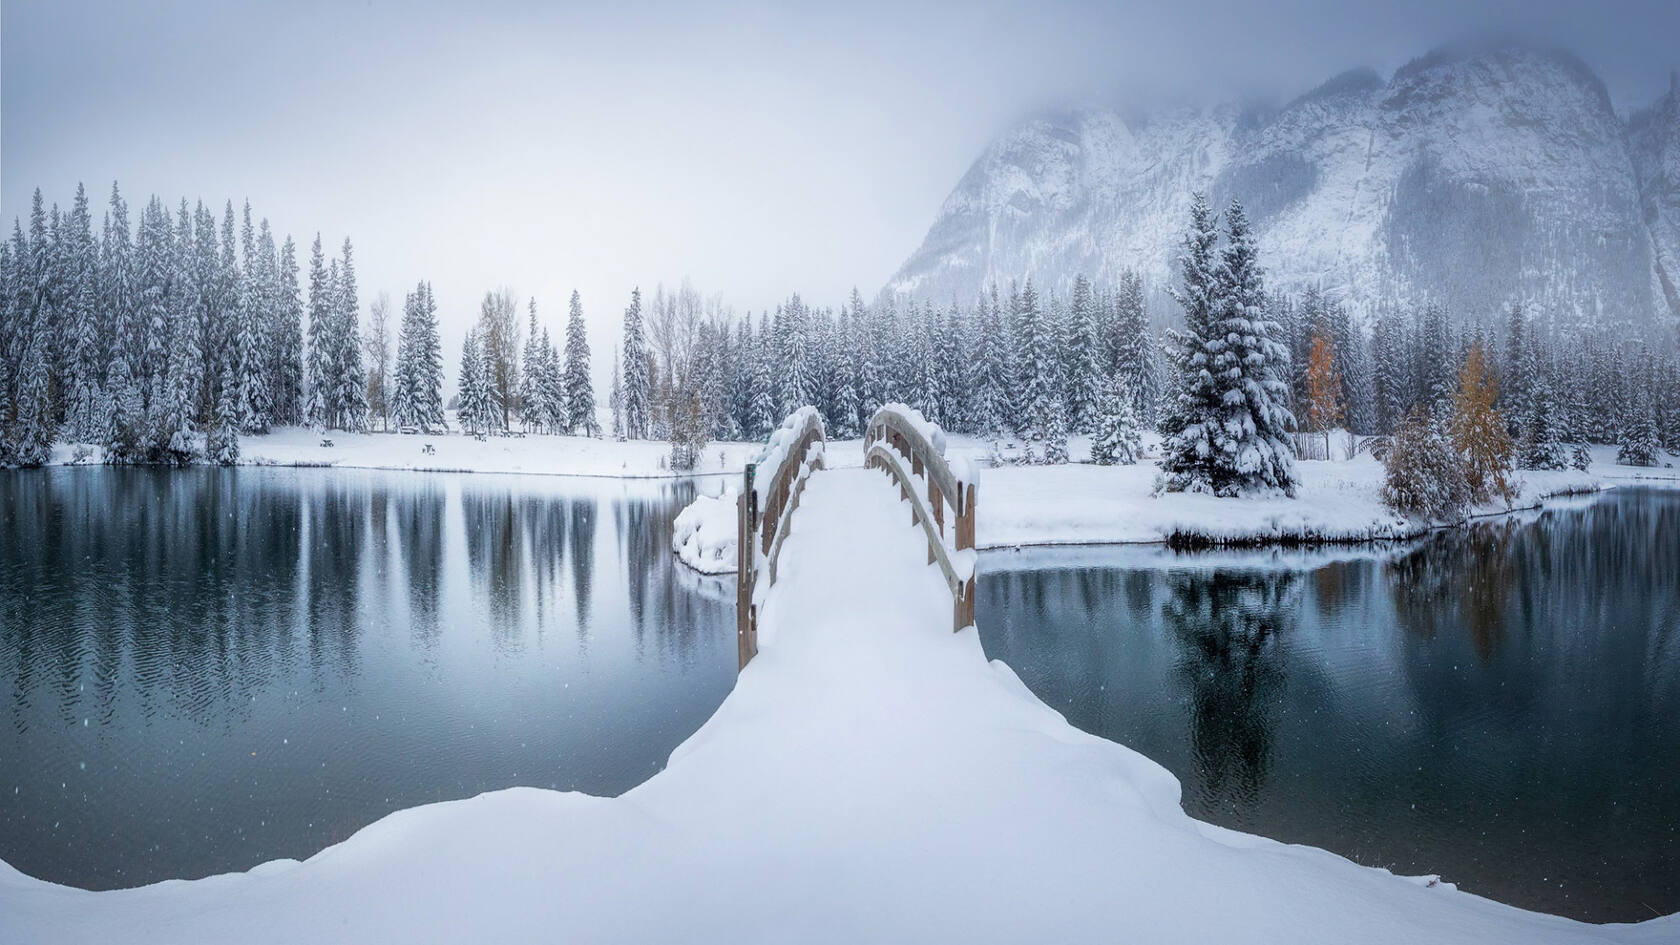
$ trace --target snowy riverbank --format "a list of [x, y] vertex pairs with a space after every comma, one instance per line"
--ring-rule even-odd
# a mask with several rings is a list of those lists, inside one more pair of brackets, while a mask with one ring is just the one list
[[[1257, 543], [1340, 542], [1409, 537], [1425, 532], [1429, 524], [1405, 520], [1388, 510], [1381, 501], [1383, 466], [1366, 454], [1349, 461], [1299, 461], [1297, 467], [1301, 483], [1297, 496], [1233, 500], [1191, 495], [1151, 496], [1156, 469], [1150, 460], [1131, 466], [1100, 467], [1081, 463], [1058, 466], [1006, 466], [982, 469], [977, 540], [982, 549], [1038, 545], [1183, 541], [1193, 543]], [[461, 435], [321, 434], [299, 427], [242, 439], [241, 464], [633, 478], [678, 478], [668, 467], [666, 443], [536, 435], [478, 440]], [[1521, 472], [1522, 489], [1514, 508], [1533, 507], [1550, 495], [1591, 491], [1616, 483], [1680, 487], [1680, 474], [1671, 468], [1641, 469], [1615, 465], [1615, 447], [1596, 447], [1590, 471]], [[698, 471], [705, 494], [716, 495], [763, 449], [762, 444], [733, 442], [708, 445]], [[733, 551], [719, 544], [732, 538], [717, 520], [702, 539], [712, 571], [733, 569]], [[831, 441], [826, 452], [830, 467], [861, 466], [861, 440]], [[951, 436], [951, 449], [984, 467], [987, 445], [968, 437]], [[75, 449], [62, 444], [53, 451], [56, 463], [71, 463]], [[1075, 460], [1088, 457], [1088, 444], [1076, 437], [1070, 448]], [[1502, 506], [1477, 509], [1478, 514], [1497, 514], [1508, 510]]]
[[276, 861], [245, 873], [98, 894], [42, 883], [0, 865], [0, 941], [29, 945], [65, 942], [664, 942], [668, 941], [931, 942], [1152, 942], [1495, 943], [1672, 942], [1680, 932], [1677, 916], [1632, 925], [1594, 926], [1499, 905], [1429, 877], [1403, 878], [1309, 847], [1284, 844], [1195, 821], [1179, 807], [1179, 784], [1165, 769], [1125, 747], [1079, 731], [1034, 697], [1005, 665], [987, 660], [974, 631], [949, 632], [949, 595], [889, 482], [877, 475], [837, 470], [813, 479], [784, 551], [782, 576], [762, 610], [759, 653], [713, 718], [674, 752], [667, 769], [617, 799], [521, 788], [394, 813], [304, 862]]

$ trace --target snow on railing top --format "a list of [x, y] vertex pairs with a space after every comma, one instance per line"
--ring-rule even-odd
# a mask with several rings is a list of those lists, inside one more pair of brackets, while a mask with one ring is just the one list
[[[954, 629], [960, 630], [973, 623], [976, 471], [966, 457], [947, 457], [945, 432], [913, 408], [895, 402], [884, 406], [871, 417], [865, 433], [865, 466], [885, 469], [900, 485], [904, 498], [911, 503], [915, 522], [922, 528], [928, 543], [930, 565], [937, 562], [954, 596]], [[946, 529], [946, 503], [955, 515], [954, 528]]]
[[770, 436], [766, 445], [755, 462], [759, 472], [754, 484], [759, 508], [765, 508], [774, 481], [788, 458], [788, 453], [801, 438], [809, 427], [816, 426], [818, 440], [822, 438], [822, 425], [820, 415], [814, 406], [804, 406], [791, 413]]

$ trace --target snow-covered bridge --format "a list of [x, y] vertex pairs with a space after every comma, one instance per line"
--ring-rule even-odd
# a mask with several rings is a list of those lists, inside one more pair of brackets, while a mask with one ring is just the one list
[[[872, 416], [864, 436], [864, 469], [826, 472], [819, 501], [847, 503], [878, 502], [880, 476], [869, 470], [885, 472], [910, 510], [909, 524], [920, 527], [927, 543], [927, 565], [936, 565], [952, 598], [952, 630], [960, 631], [974, 624], [975, 517], [977, 502], [977, 477], [967, 460], [946, 456], [944, 432], [903, 404], [887, 404]], [[737, 621], [739, 664], [743, 669], [758, 650], [758, 611], [777, 579], [783, 546], [812, 477], [826, 466], [826, 438], [817, 409], [807, 406], [791, 414], [773, 434], [759, 460], [746, 466], [738, 500]], [[856, 590], [872, 594], [889, 590], [893, 575], [860, 580], [870, 548], [890, 537], [860, 534], [854, 526], [833, 537], [841, 545], [859, 550], [859, 560], [839, 571]]]
[[[395, 813], [304, 862], [278, 861], [245, 873], [99, 894], [46, 884], [0, 866], [0, 943], [69, 942], [953, 942], [1486, 943], [1677, 942], [1680, 915], [1634, 925], [1594, 926], [1496, 904], [1426, 878], [1401, 878], [1310, 847], [1287, 845], [1194, 821], [1179, 806], [1179, 783], [1162, 767], [1122, 746], [1079, 731], [1034, 697], [1007, 666], [987, 660], [962, 608], [973, 604], [962, 518], [974, 512], [972, 478], [916, 471], [915, 448], [892, 442], [891, 425], [871, 435], [901, 458], [875, 456], [876, 468], [822, 469], [820, 440], [797, 414], [757, 469], [773, 480], [789, 469], [788, 489], [751, 490], [777, 524], [751, 596], [754, 655], [716, 715], [674, 752], [666, 769], [617, 799], [521, 787]], [[948, 496], [964, 483], [950, 520], [925, 500], [929, 483]], [[933, 454], [941, 437], [915, 425]]]

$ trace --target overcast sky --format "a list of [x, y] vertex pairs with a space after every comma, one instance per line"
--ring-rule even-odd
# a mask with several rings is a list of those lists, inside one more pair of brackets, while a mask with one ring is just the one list
[[0, 212], [9, 227], [36, 186], [64, 205], [84, 180], [100, 206], [116, 178], [133, 207], [155, 192], [167, 199], [244, 200], [305, 248], [318, 230], [329, 245], [355, 240], [364, 305], [382, 288], [396, 299], [420, 277], [435, 283], [450, 361], [485, 289], [506, 284], [558, 326], [571, 288], [582, 290], [597, 358], [609, 351], [631, 286], [692, 279], [740, 309], [762, 309], [796, 290], [818, 304], [838, 304], [854, 284], [871, 296], [919, 242], [943, 198], [994, 133], [1038, 106], [1098, 98], [1133, 104], [1292, 96], [1347, 68], [1368, 65], [1386, 73], [1437, 44], [1495, 30], [1567, 46], [1589, 61], [1623, 110], [1655, 100], [1680, 56], [1680, 1], [1621, 0], [1598, 3], [1302, 0], [1253, 4], [1218, 0], [1108, 4], [1083, 2], [600, 4], [363, 2], [191, 3], [6, 0], [0, 10]]

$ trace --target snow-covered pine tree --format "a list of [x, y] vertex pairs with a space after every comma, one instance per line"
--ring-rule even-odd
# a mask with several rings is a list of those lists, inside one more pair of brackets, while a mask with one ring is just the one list
[[552, 433], [563, 434], [569, 432], [569, 409], [566, 388], [566, 376], [562, 366], [560, 353], [553, 344], [548, 329], [544, 326], [540, 347], [542, 354], [538, 387], [541, 422]]
[[863, 421], [859, 419], [862, 407], [858, 391], [858, 335], [861, 328], [858, 315], [849, 308], [842, 309], [837, 325], [835, 350], [832, 363], [833, 385], [833, 419], [830, 427], [831, 435], [839, 439], [849, 439], [861, 435]]
[[620, 353], [615, 347], [609, 391], [609, 406], [612, 427], [611, 431], [614, 439], [622, 443], [625, 439], [623, 409], [623, 394], [620, 368], [621, 360]]
[[762, 314], [753, 357], [755, 377], [754, 384], [754, 398], [751, 411], [753, 439], [762, 439], [778, 426], [780, 419], [776, 413], [774, 373], [777, 354], [775, 336], [770, 329], [767, 315]]
[[1044, 424], [1044, 443], [1042, 457], [1042, 462], [1047, 465], [1065, 464], [1069, 461], [1067, 412], [1062, 396], [1059, 392], [1052, 392], [1050, 396]]
[[318, 232], [312, 247], [309, 267], [307, 383], [305, 417], [309, 425], [317, 429], [327, 429], [331, 420], [331, 395], [334, 388], [332, 356], [334, 305], [321, 238]]
[[943, 399], [942, 415], [949, 429], [972, 430], [974, 396], [970, 373], [970, 364], [966, 351], [966, 321], [954, 299], [939, 324], [934, 341], [935, 347], [934, 359], [938, 375], [937, 384]]
[[1120, 290], [1115, 299], [1115, 363], [1110, 367], [1132, 393], [1134, 410], [1141, 424], [1150, 425], [1155, 422], [1160, 395], [1158, 377], [1154, 362], [1155, 350], [1148, 324], [1141, 276], [1134, 269], [1122, 273]]
[[1185, 326], [1182, 332], [1173, 331], [1168, 339], [1175, 382], [1160, 428], [1163, 439], [1156, 490], [1212, 493], [1223, 484], [1216, 479], [1214, 433], [1222, 392], [1213, 379], [1214, 354], [1224, 350], [1223, 338], [1216, 337], [1216, 321], [1223, 306], [1222, 285], [1218, 271], [1216, 218], [1200, 193], [1193, 195], [1190, 224], [1183, 238], [1179, 263], [1181, 284], [1172, 294], [1184, 312]]
[[1405, 380], [1407, 357], [1407, 345], [1404, 322], [1392, 309], [1381, 309], [1377, 314], [1373, 342], [1375, 368], [1373, 372], [1374, 392], [1378, 434], [1391, 434], [1404, 419], [1410, 407]]
[[[284, 240], [275, 271], [270, 312], [273, 318], [269, 328], [272, 351], [269, 386], [275, 420], [280, 423], [296, 425], [306, 422], [303, 397], [304, 367], [303, 305], [299, 277], [300, 273], [294, 240], [289, 236]], [[264, 246], [265, 256], [271, 255], [272, 238]], [[262, 230], [269, 233], [266, 219]]]
[[103, 385], [105, 354], [101, 328], [97, 249], [92, 232], [91, 216], [85, 187], [78, 183], [72, 208], [65, 225], [66, 247], [61, 255], [63, 312], [66, 322], [64, 362], [66, 375], [61, 386], [65, 403], [65, 428], [70, 437], [80, 442], [100, 442], [108, 412]]
[[1105, 384], [1091, 445], [1091, 460], [1098, 465], [1135, 464], [1142, 458], [1141, 434], [1133, 406], [1134, 396], [1118, 375], [1111, 375]]
[[1375, 393], [1370, 360], [1370, 349], [1365, 335], [1346, 307], [1338, 302], [1327, 302], [1327, 314], [1334, 332], [1333, 340], [1337, 366], [1341, 381], [1345, 418], [1348, 429], [1357, 434], [1371, 435], [1377, 428]]
[[482, 437], [499, 428], [502, 420], [502, 406], [499, 399], [499, 391], [491, 375], [491, 370], [483, 355], [478, 329], [468, 332], [463, 345], [460, 381], [460, 418], [465, 432]]
[[1082, 273], [1075, 277], [1070, 307], [1067, 317], [1067, 332], [1064, 344], [1064, 363], [1066, 395], [1071, 429], [1080, 433], [1089, 433], [1094, 429], [1098, 418], [1104, 373], [1098, 336], [1097, 303], [1090, 283]]
[[753, 391], [755, 376], [754, 356], [755, 344], [752, 333], [751, 317], [749, 312], [735, 327], [734, 357], [730, 366], [731, 371], [729, 400], [734, 437], [746, 440], [751, 435]]
[[1527, 441], [1527, 426], [1531, 404], [1530, 391], [1535, 365], [1535, 353], [1531, 344], [1524, 310], [1520, 303], [1512, 304], [1508, 317], [1503, 361], [1501, 368], [1501, 413], [1514, 429], [1514, 434], [1523, 441]]
[[1001, 456], [1005, 410], [1004, 393], [1005, 352], [1000, 313], [993, 305], [984, 291], [978, 301], [969, 342], [973, 358], [971, 388], [972, 411], [971, 428], [974, 433], [986, 437], [996, 455]]
[[575, 289], [571, 296], [565, 345], [564, 390], [566, 418], [565, 424], [568, 431], [590, 437], [600, 437], [601, 433], [590, 374], [590, 352], [580, 295]]
[[109, 344], [105, 378], [106, 401], [110, 411], [102, 442], [108, 463], [129, 463], [141, 460], [145, 421], [142, 381], [138, 366], [141, 355], [132, 244], [126, 203], [122, 199], [117, 184], [113, 184], [100, 255], [103, 321], [109, 328]]
[[19, 347], [10, 416], [5, 416], [5, 404], [0, 403], [0, 462], [22, 466], [40, 466], [48, 461], [55, 432], [51, 400], [51, 352], [52, 330], [48, 284], [47, 228], [39, 190], [35, 195], [30, 240], [25, 243], [20, 230], [14, 237], [15, 276], [13, 305], [9, 306], [8, 320], [17, 326], [8, 333]]
[[779, 367], [776, 378], [779, 382], [780, 408], [783, 417], [799, 408], [812, 402], [813, 384], [808, 350], [809, 332], [807, 307], [795, 293], [780, 310], [782, 329], [780, 333]]
[[645, 439], [649, 436], [651, 421], [651, 371], [644, 333], [640, 290], [636, 287], [632, 293], [631, 301], [624, 314], [623, 325], [623, 371], [621, 381], [621, 409], [623, 420], [623, 435], [629, 439]]
[[1213, 376], [1221, 392], [1220, 421], [1213, 438], [1221, 476], [1215, 492], [1233, 496], [1259, 487], [1294, 494], [1293, 449], [1286, 432], [1295, 422], [1286, 405], [1288, 399], [1289, 353], [1276, 340], [1278, 325], [1270, 320], [1254, 236], [1240, 202], [1233, 200], [1225, 212], [1226, 244], [1218, 271], [1220, 307], [1216, 310], [1215, 335], [1222, 343], [1214, 352]]
[[1010, 414], [1016, 424], [1016, 433], [1024, 440], [1023, 447], [1033, 451], [1031, 444], [1044, 440], [1051, 415], [1055, 376], [1053, 357], [1054, 341], [1047, 329], [1033, 282], [1029, 276], [1019, 294], [1014, 320], [1015, 330], [1017, 380], [1015, 384], [1017, 398], [1011, 405]]
[[343, 243], [336, 294], [335, 373], [337, 388], [334, 398], [339, 414], [339, 422], [345, 430], [361, 431], [366, 429], [368, 411], [366, 377], [362, 356], [358, 291], [351, 240], [347, 237]]
[[1524, 419], [1517, 453], [1519, 468], [1539, 470], [1558, 470], [1566, 467], [1568, 459], [1564, 446], [1562, 426], [1566, 419], [1554, 393], [1552, 372], [1548, 367], [1540, 365], [1533, 356], [1524, 357], [1528, 363], [1523, 380], [1525, 387], [1525, 400], [1521, 408]]
[[540, 395], [543, 368], [542, 361], [544, 351], [541, 342], [534, 296], [528, 302], [528, 330], [521, 354], [521, 369], [517, 387], [518, 406], [520, 421], [526, 432], [540, 431], [543, 426], [543, 406]]
[[1438, 418], [1450, 415], [1455, 396], [1455, 388], [1451, 365], [1465, 360], [1457, 354], [1458, 344], [1449, 325], [1446, 310], [1431, 300], [1423, 308], [1414, 351], [1418, 396]]
[[220, 392], [208, 434], [206, 447], [207, 459], [221, 466], [231, 466], [237, 463], [240, 454], [238, 430], [239, 420], [235, 403], [238, 384], [234, 379], [232, 367], [227, 366], [219, 383]]
[[1637, 390], [1629, 393], [1622, 423], [1617, 458], [1619, 464], [1628, 466], [1649, 467], [1659, 465], [1659, 433], [1655, 409], [1649, 391]]

